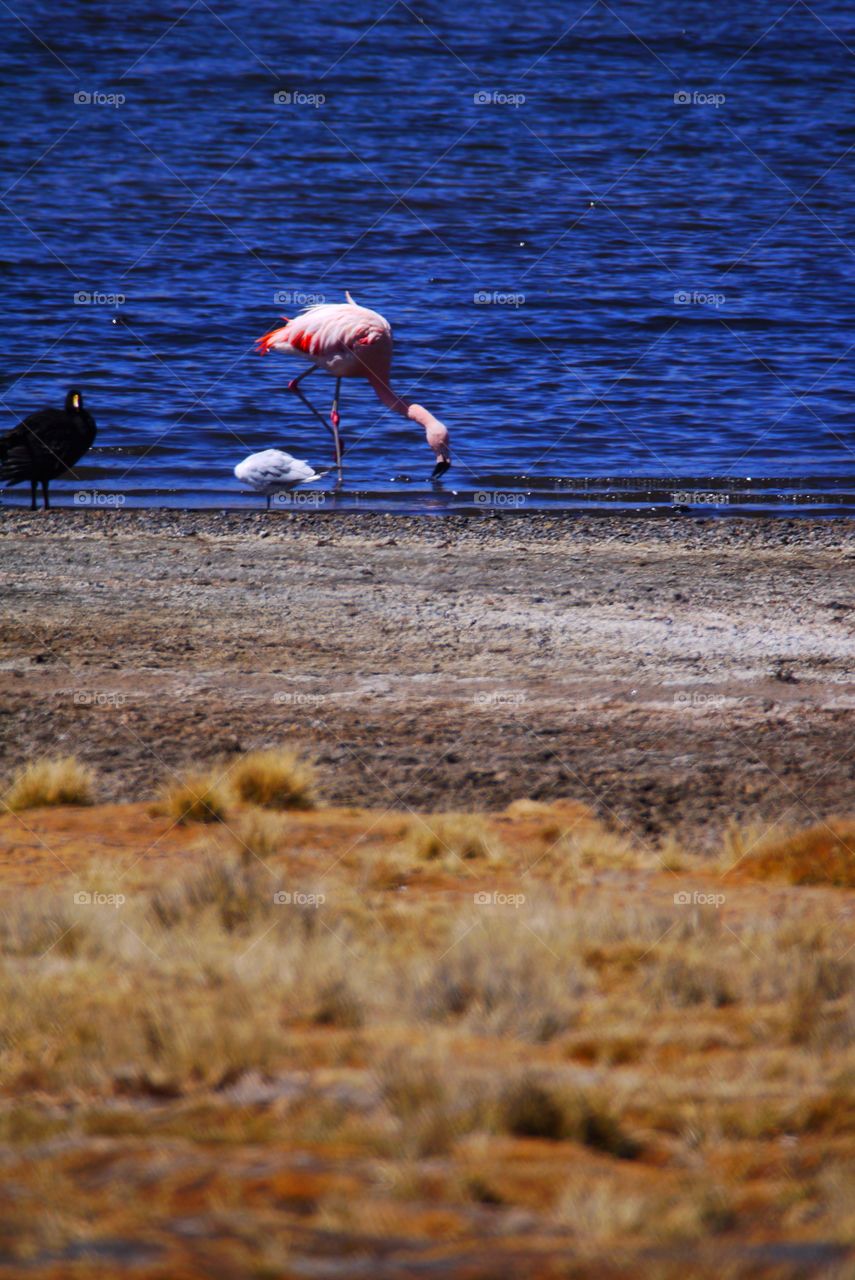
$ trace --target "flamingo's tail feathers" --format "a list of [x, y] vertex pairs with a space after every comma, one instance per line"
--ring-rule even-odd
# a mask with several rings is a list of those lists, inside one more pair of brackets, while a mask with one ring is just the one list
[[[285, 326], [281, 326], [256, 339], [255, 344], [257, 354], [267, 354], [276, 344], [278, 340], [283, 333]], [[288, 324], [288, 318], [283, 316], [283, 318]]]
[[357, 305], [351, 295], [349, 291], [345, 290], [345, 296], [348, 303], [355, 306]]

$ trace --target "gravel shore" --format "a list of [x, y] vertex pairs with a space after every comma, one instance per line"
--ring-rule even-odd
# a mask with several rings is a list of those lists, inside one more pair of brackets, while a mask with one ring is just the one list
[[713, 843], [730, 820], [802, 824], [851, 807], [854, 521], [523, 514], [427, 517], [374, 514], [135, 511], [63, 511], [5, 511], [0, 524], [6, 585], [2, 681], [2, 765], [7, 771], [29, 755], [72, 749], [99, 769], [105, 798], [145, 798], [176, 768], [287, 740], [317, 756], [328, 800], [380, 807], [499, 808], [519, 796], [579, 798], [616, 825], [655, 841], [671, 832], [698, 845]]

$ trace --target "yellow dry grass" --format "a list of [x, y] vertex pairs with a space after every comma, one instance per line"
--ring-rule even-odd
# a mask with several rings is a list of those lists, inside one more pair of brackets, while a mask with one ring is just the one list
[[249, 753], [238, 760], [231, 771], [230, 778], [236, 794], [246, 803], [279, 810], [315, 808], [317, 775], [313, 764], [292, 751], [285, 749], [273, 749]]
[[213, 771], [188, 773], [168, 783], [161, 794], [159, 807], [179, 824], [224, 822], [227, 816], [231, 800], [230, 791], [221, 774]]
[[272, 856], [282, 851], [286, 837], [282, 820], [279, 815], [255, 809], [251, 809], [240, 814], [238, 818], [230, 824], [230, 831], [236, 849], [242, 857], [262, 859]]
[[[757, 1259], [743, 1247], [759, 1240], [819, 1249], [855, 1247], [851, 1170], [855, 1152], [855, 893], [845, 887], [734, 880], [688, 852], [672, 850], [671, 871], [585, 816], [548, 837], [554, 814], [453, 815], [442, 853], [419, 857], [415, 820], [367, 811], [241, 812], [199, 834], [117, 807], [0, 818], [0, 883], [16, 885], [0, 904], [0, 1133], [6, 1148], [5, 1179], [16, 1188], [16, 1224], [8, 1244], [15, 1264], [46, 1280], [57, 1261], [100, 1239], [163, 1251], [152, 1275], [209, 1275], [212, 1249], [232, 1274], [280, 1274], [315, 1263], [330, 1243], [357, 1256], [440, 1247], [448, 1274], [544, 1273], [634, 1275], [645, 1274], [654, 1250], [663, 1277], [685, 1275], [685, 1245], [698, 1246], [696, 1275], [749, 1277]], [[390, 859], [412, 869], [405, 882], [373, 873]]]
[[72, 755], [46, 758], [27, 764], [14, 777], [3, 798], [7, 807], [15, 812], [43, 806], [88, 805], [93, 803], [94, 772]]
[[470, 862], [495, 862], [501, 853], [501, 842], [485, 821], [477, 815], [458, 813], [444, 813], [414, 818], [405, 836], [402, 849], [405, 855], [422, 862], [439, 862], [448, 865]]

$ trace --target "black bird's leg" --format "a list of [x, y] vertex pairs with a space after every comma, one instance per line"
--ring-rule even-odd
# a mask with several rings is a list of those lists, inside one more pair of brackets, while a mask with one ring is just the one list
[[37, 499], [38, 481], [34, 479], [31, 482], [31, 511], [37, 510]]
[[42, 483], [44, 502], [44, 509], [46, 510], [50, 509], [48, 490], [48, 480], [43, 478]]

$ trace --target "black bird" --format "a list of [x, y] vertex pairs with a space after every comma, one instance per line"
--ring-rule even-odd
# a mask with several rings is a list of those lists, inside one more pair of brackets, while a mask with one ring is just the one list
[[96, 436], [96, 424], [91, 414], [84, 409], [81, 393], [73, 389], [67, 393], [64, 410], [48, 408], [29, 415], [18, 425], [0, 438], [0, 482], [10, 485], [28, 479], [31, 485], [31, 510], [37, 510], [37, 485], [42, 482], [45, 509], [49, 509], [48, 482], [65, 474], [90, 448]]

